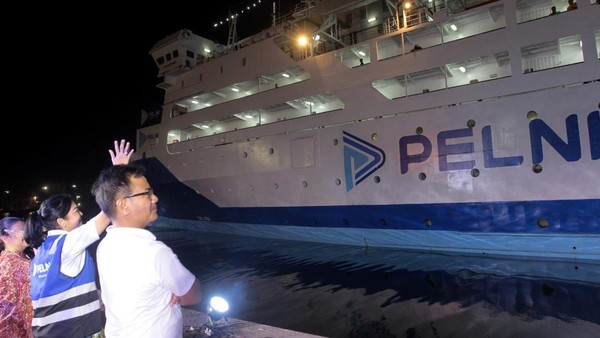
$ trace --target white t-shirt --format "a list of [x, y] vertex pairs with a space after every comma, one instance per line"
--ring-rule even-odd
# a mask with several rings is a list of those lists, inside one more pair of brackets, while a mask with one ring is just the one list
[[170, 305], [171, 294], [182, 296], [189, 291], [195, 280], [195, 276], [184, 267], [170, 248], [160, 241], [149, 231], [144, 229], [109, 226], [105, 237], [100, 243], [97, 250], [97, 262], [100, 278], [101, 296], [106, 310], [106, 320], [105, 333], [107, 337], [159, 337], [163, 338], [182, 337], [183, 331], [183, 319], [180, 305]]
[[86, 249], [100, 238], [97, 232], [95, 221], [93, 219], [69, 232], [62, 230], [48, 230], [48, 236], [54, 236], [63, 234], [67, 234], [61, 254], [61, 261], [60, 272], [68, 276], [73, 277], [79, 274], [83, 268], [85, 262], [85, 258], [87, 253]]

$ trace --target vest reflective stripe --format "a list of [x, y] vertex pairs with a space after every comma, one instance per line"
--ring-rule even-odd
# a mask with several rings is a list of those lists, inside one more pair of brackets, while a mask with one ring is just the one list
[[34, 311], [32, 326], [34, 337], [54, 338], [73, 337], [85, 337], [100, 331], [102, 327], [102, 321], [99, 298], [96, 285], [96, 269], [92, 259], [87, 251], [83, 253], [85, 261], [80, 272], [75, 276], [68, 276], [60, 273], [61, 261], [61, 254], [66, 236], [65, 234], [48, 236], [33, 259], [30, 271], [31, 289], [31, 295]]
[[56, 295], [51, 296], [32, 301], [34, 308], [44, 307], [56, 304], [67, 299], [72, 298], [77, 296], [88, 292], [97, 290], [95, 282], [89, 282], [91, 283], [84, 284], [65, 291]]
[[100, 309], [99, 300], [91, 303], [78, 307], [54, 313], [54, 314], [45, 317], [33, 318], [32, 326], [44, 326], [56, 322], [68, 319], [79, 317]]

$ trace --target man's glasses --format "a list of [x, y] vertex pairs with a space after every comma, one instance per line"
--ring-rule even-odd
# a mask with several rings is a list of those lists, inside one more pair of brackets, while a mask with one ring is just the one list
[[153, 193], [153, 189], [151, 188], [147, 191], [130, 195], [122, 197], [125, 198], [134, 198], [134, 197], [146, 195], [147, 196], [150, 198], [152, 197]]

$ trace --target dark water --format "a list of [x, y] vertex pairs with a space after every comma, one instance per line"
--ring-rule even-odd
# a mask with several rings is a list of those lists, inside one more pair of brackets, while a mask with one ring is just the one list
[[[600, 264], [576, 262], [550, 262], [420, 254], [389, 249], [343, 246], [256, 238], [183, 230], [153, 230], [157, 237], [171, 247], [183, 262], [202, 282], [206, 300], [212, 294], [221, 294], [228, 298], [232, 307], [230, 317], [328, 337], [405, 337], [409, 338], [448, 337], [600, 337]], [[200, 304], [195, 309], [206, 311], [206, 305]]]

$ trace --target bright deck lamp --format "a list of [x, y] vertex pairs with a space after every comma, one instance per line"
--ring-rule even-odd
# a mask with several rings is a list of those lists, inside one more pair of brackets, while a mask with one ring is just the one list
[[226, 316], [229, 310], [229, 306], [228, 302], [224, 298], [219, 296], [211, 297], [207, 310], [207, 314], [211, 322], [211, 326], [220, 322], [223, 320], [227, 324], [228, 320]]

